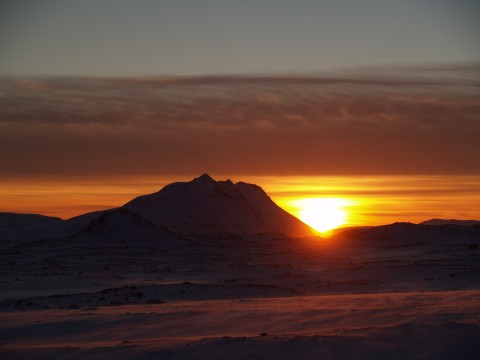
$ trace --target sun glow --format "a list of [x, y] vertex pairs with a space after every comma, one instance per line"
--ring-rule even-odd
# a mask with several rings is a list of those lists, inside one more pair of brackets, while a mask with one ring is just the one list
[[303, 199], [299, 199], [294, 202], [294, 206], [297, 207], [297, 216], [304, 222], [319, 232], [324, 233], [336, 228], [346, 223], [347, 222], [348, 214], [346, 207], [350, 205], [351, 201], [339, 198], [305, 198]]

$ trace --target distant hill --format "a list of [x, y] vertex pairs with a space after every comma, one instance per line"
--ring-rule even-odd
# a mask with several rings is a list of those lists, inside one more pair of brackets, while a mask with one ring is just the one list
[[63, 220], [57, 217], [52, 217], [35, 214], [27, 214], [4, 212], [0, 212], [0, 247], [8, 247], [31, 241], [36, 241], [54, 238], [61, 238], [73, 235], [84, 230], [94, 220], [100, 217], [106, 212], [111, 210], [103, 210], [80, 215], [67, 220]]
[[370, 228], [374, 226], [350, 226], [346, 227], [341, 227], [330, 230], [331, 236], [333, 236], [337, 235], [346, 231], [363, 229]]
[[466, 220], [446, 219], [432, 219], [419, 223], [422, 225], [446, 225], [450, 224], [462, 226], [469, 226], [476, 225], [480, 224], [480, 220]]
[[388, 225], [371, 227], [369, 228], [361, 228], [344, 231], [332, 237], [332, 239], [338, 241], [359, 242], [366, 244], [385, 246], [392, 246], [412, 243], [427, 244], [476, 243], [480, 243], [480, 225], [462, 226], [453, 224], [439, 225], [427, 225], [408, 223], [396, 223]]
[[201, 234], [222, 232], [250, 234], [265, 233], [283, 233], [293, 236], [308, 236], [314, 233], [313, 229], [275, 204], [259, 186], [242, 182], [233, 183], [229, 180], [223, 181], [216, 181], [207, 174], [205, 174], [188, 182], [177, 182], [166, 186], [158, 192], [138, 197], [123, 206], [147, 220], [155, 224], [164, 226], [176, 232]]
[[63, 220], [59, 218], [33, 214], [20, 214], [8, 212], [0, 212], [0, 246], [5, 246], [22, 243], [26, 241], [65, 235], [65, 233], [62, 227]]

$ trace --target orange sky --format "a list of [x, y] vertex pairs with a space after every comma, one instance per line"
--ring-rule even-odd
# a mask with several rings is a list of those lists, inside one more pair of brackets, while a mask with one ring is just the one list
[[[259, 184], [280, 206], [296, 215], [298, 211], [292, 204], [294, 199], [305, 198], [330, 197], [348, 199], [352, 205], [347, 206], [348, 216], [346, 225], [377, 225], [400, 221], [418, 222], [434, 218], [480, 219], [480, 176], [323, 176], [319, 177], [303, 176], [236, 176], [232, 177], [210, 174], [217, 180], [229, 179]], [[79, 178], [47, 178], [7, 180], [0, 180], [0, 211], [8, 211], [24, 213], [36, 213], [67, 218], [87, 212], [119, 206], [139, 195], [155, 192], [172, 181], [190, 181], [193, 176], [143, 177], [107, 177], [95, 179]]]

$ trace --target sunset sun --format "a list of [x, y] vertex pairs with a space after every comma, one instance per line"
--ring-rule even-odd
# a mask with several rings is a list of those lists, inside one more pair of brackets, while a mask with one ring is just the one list
[[298, 217], [304, 222], [319, 232], [326, 232], [338, 227], [346, 223], [348, 215], [346, 208], [350, 203], [348, 200], [339, 198], [303, 198], [295, 201], [295, 205], [298, 209]]

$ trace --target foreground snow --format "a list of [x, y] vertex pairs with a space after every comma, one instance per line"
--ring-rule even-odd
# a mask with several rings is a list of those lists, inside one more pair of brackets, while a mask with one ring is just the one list
[[[387, 358], [448, 359], [452, 358], [477, 359], [480, 355], [480, 252], [476, 236], [459, 237], [435, 242], [433, 238], [411, 242], [411, 232], [406, 240], [357, 242], [342, 238], [337, 241], [314, 238], [296, 239], [278, 235], [239, 236], [232, 234], [185, 236], [177, 241], [167, 232], [165, 246], [157, 246], [147, 230], [141, 247], [125, 246], [129, 242], [116, 244], [113, 237], [107, 242], [102, 240], [104, 235], [111, 236], [109, 220], [101, 220], [102, 227], [91, 230], [87, 238], [82, 238], [83, 247], [73, 247], [72, 243], [40, 242], [3, 249], [0, 267], [2, 293], [0, 297], [0, 332], [2, 357], [8, 359], [102, 359], [106, 358], [139, 359], [360, 359]], [[137, 233], [123, 232], [130, 237]]]
[[86, 308], [74, 310], [50, 310], [3, 313], [0, 328], [3, 341], [2, 352], [9, 358], [59, 359], [104, 358], [179, 359], [301, 359], [378, 358], [402, 359], [414, 357], [420, 359], [447, 359], [451, 358], [476, 359], [480, 354], [480, 290], [465, 291], [421, 292], [332, 295], [301, 297], [195, 301], [180, 301], [162, 304]]

